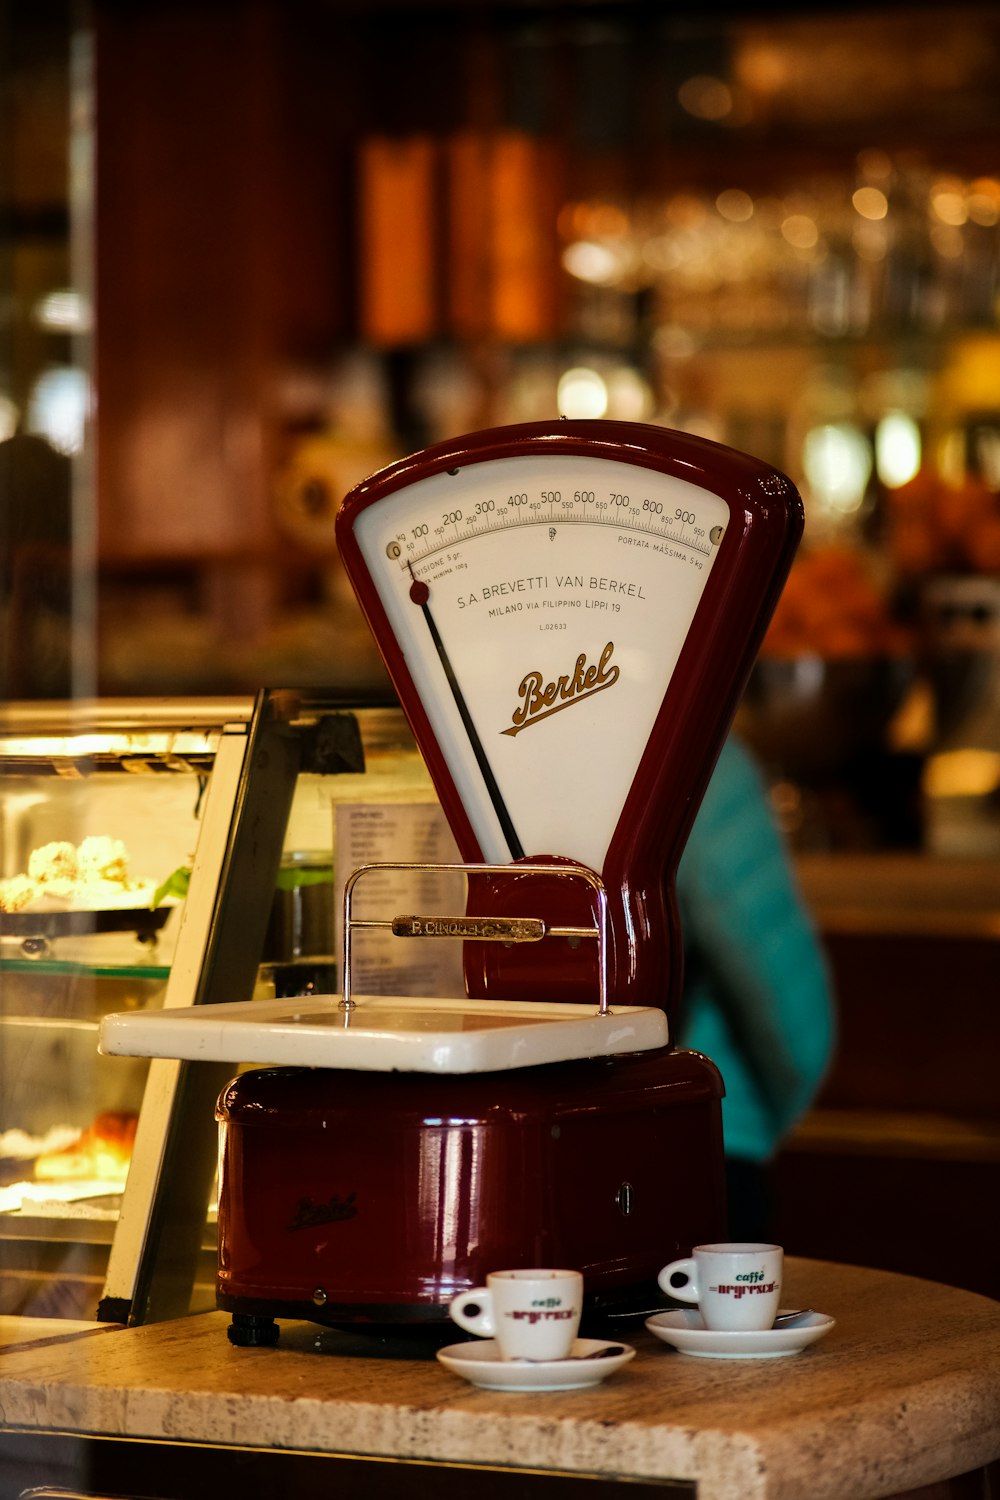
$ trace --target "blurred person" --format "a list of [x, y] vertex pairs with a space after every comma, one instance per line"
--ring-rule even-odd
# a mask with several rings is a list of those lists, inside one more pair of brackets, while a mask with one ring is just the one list
[[721, 1070], [726, 1091], [722, 1105], [731, 1239], [767, 1240], [770, 1209], [769, 1164], [818, 1093], [832, 1057], [835, 1037], [835, 1002], [827, 960], [798, 886], [787, 846], [773, 817], [762, 772], [738, 738], [731, 735], [723, 748], [679, 864], [677, 890], [685, 949], [685, 979], [679, 1029], [680, 1044], [705, 1053]]

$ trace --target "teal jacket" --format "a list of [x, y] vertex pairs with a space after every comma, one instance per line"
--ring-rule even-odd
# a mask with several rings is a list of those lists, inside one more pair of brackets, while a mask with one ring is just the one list
[[724, 1082], [723, 1120], [726, 1155], [760, 1163], [769, 1160], [816, 1096], [832, 1055], [835, 1032], [835, 1005], [828, 966], [810, 914], [797, 887], [792, 862], [772, 816], [761, 772], [737, 739], [730, 737], [723, 749], [678, 867], [677, 889], [685, 949], [685, 986], [679, 1021], [680, 1044], [704, 1052], [719, 1066]]

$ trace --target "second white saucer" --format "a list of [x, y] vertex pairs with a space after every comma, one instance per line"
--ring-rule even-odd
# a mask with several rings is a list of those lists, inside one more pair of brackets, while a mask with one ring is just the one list
[[484, 1389], [532, 1391], [580, 1389], [598, 1384], [635, 1357], [635, 1349], [628, 1345], [592, 1339], [576, 1339], [570, 1357], [562, 1360], [533, 1362], [502, 1360], [495, 1340], [477, 1340], [445, 1347], [437, 1351], [437, 1359], [452, 1372]]
[[792, 1326], [762, 1330], [723, 1331], [706, 1329], [699, 1312], [694, 1308], [673, 1310], [656, 1314], [646, 1320], [645, 1325], [654, 1335], [686, 1354], [710, 1358], [732, 1358], [755, 1359], [779, 1357], [795, 1354], [824, 1336], [835, 1324], [833, 1317], [812, 1311]]

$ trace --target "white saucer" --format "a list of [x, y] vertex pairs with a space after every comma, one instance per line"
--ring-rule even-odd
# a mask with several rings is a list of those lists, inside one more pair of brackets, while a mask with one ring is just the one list
[[693, 1308], [674, 1310], [657, 1314], [646, 1320], [645, 1325], [654, 1335], [686, 1354], [709, 1358], [734, 1358], [755, 1359], [779, 1357], [795, 1354], [824, 1336], [835, 1324], [833, 1317], [812, 1311], [794, 1326], [764, 1330], [720, 1331], [706, 1329], [699, 1312]]
[[[452, 1372], [484, 1389], [531, 1391], [580, 1389], [598, 1384], [631, 1360], [637, 1351], [629, 1345], [592, 1339], [576, 1339], [570, 1358], [554, 1361], [505, 1361], [500, 1358], [498, 1344], [493, 1340], [479, 1340], [449, 1346], [437, 1351], [437, 1359]], [[604, 1349], [621, 1349], [621, 1353], [598, 1358], [588, 1358]]]

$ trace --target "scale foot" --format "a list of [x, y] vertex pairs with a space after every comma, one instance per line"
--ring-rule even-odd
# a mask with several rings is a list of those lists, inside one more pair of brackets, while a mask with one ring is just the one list
[[269, 1347], [276, 1344], [280, 1335], [280, 1328], [273, 1318], [258, 1315], [234, 1313], [227, 1334], [230, 1342], [237, 1347]]

